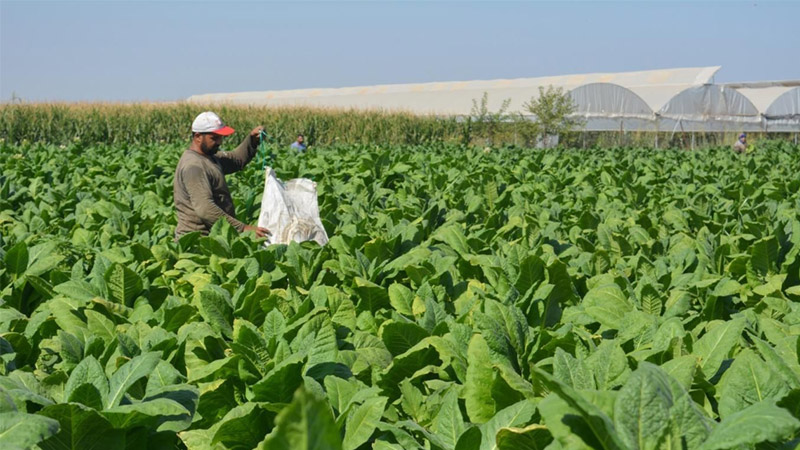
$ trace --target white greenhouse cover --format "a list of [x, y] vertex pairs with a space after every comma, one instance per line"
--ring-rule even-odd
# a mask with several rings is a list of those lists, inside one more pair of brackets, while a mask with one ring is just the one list
[[419, 114], [446, 115], [470, 115], [474, 100], [479, 101], [485, 91], [488, 95], [488, 106], [490, 110], [498, 110], [505, 99], [511, 98], [510, 112], [522, 111], [525, 103], [539, 95], [539, 87], [555, 86], [568, 91], [593, 83], [609, 83], [627, 88], [643, 86], [658, 86], [670, 92], [708, 83], [720, 67], [687, 68], [615, 73], [601, 73], [547, 77], [477, 81], [441, 82], [414, 84], [401, 84], [352, 87], [210, 94], [190, 96], [189, 103], [262, 105], [281, 106], [307, 106], [408, 111]]
[[331, 88], [264, 91], [195, 95], [188, 98], [189, 103], [320, 107], [324, 108], [402, 111], [424, 115], [471, 116], [474, 103], [480, 101], [485, 92], [488, 96], [487, 108], [497, 112], [505, 99], [510, 99], [508, 113], [526, 113], [524, 104], [539, 96], [539, 87], [558, 87], [569, 93], [576, 104], [576, 117], [581, 119], [587, 131], [625, 130], [670, 131], [800, 131], [800, 89], [797, 81], [744, 83], [723, 85], [713, 84], [713, 78], [720, 66], [614, 73], [600, 73], [531, 78], [401, 84]]
[[569, 92], [576, 106], [576, 115], [584, 117], [604, 117], [608, 118], [619, 117], [638, 117], [648, 119], [652, 117], [653, 112], [650, 106], [636, 93], [619, 85], [608, 83], [592, 83], [574, 89]]
[[781, 95], [774, 101], [771, 104], [764, 114], [769, 118], [784, 119], [800, 119], [800, 87], [795, 87]]
[[776, 99], [786, 92], [791, 90], [794, 88], [781, 86], [768, 86], [770, 87], [754, 88], [736, 88], [736, 90], [748, 98], [759, 111], [766, 112]]

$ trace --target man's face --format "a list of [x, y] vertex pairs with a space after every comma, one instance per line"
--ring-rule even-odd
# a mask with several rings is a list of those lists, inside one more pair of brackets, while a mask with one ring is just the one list
[[297, 141], [297, 142], [302, 144], [304, 141], [304, 137], [302, 136], [298, 136]]
[[742, 143], [746, 143], [746, 137], [742, 136], [741, 138], [740, 136], [740, 140]]
[[203, 133], [199, 135], [200, 140], [199, 145], [202, 152], [207, 155], [211, 156], [218, 152], [224, 137], [213, 133]]

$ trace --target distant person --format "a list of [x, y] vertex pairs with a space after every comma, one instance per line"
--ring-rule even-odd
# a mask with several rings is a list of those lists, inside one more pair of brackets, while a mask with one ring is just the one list
[[291, 148], [296, 150], [299, 153], [305, 152], [307, 147], [304, 143], [304, 137], [302, 134], [298, 134], [296, 141], [291, 144]]
[[738, 154], [742, 154], [746, 153], [747, 150], [746, 133], [742, 133], [741, 135], [740, 133], [738, 140], [734, 143], [733, 147], [734, 151]]
[[191, 146], [183, 153], [177, 165], [174, 178], [174, 201], [178, 222], [175, 233], [175, 239], [188, 232], [199, 231], [206, 236], [217, 220], [223, 218], [240, 232], [252, 231], [259, 237], [266, 237], [269, 233], [268, 229], [244, 224], [236, 219], [234, 206], [229, 189], [225, 180], [225, 175], [240, 171], [256, 155], [263, 126], [255, 127], [235, 150], [217, 153], [224, 138], [234, 133], [234, 129], [224, 124], [216, 113], [208, 111], [198, 115], [192, 124]]

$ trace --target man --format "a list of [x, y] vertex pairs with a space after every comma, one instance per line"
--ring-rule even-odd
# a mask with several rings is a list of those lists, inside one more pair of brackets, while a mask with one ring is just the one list
[[304, 137], [302, 134], [298, 134], [297, 138], [295, 142], [291, 144], [291, 148], [296, 150], [299, 154], [305, 151], [307, 147], [304, 143]]
[[268, 229], [244, 224], [236, 219], [234, 205], [224, 175], [240, 171], [256, 154], [263, 125], [254, 128], [234, 151], [217, 153], [224, 138], [232, 134], [234, 129], [224, 124], [216, 113], [208, 111], [198, 115], [192, 125], [192, 138], [189, 149], [185, 150], [178, 163], [174, 178], [174, 203], [177, 214], [178, 222], [175, 234], [176, 239], [189, 232], [199, 231], [206, 236], [217, 220], [223, 218], [240, 232], [252, 231], [259, 237], [266, 237], [269, 233]]
[[746, 137], [746, 133], [742, 133], [734, 144], [733, 147], [734, 151], [738, 154], [742, 154], [746, 153], [747, 147]]

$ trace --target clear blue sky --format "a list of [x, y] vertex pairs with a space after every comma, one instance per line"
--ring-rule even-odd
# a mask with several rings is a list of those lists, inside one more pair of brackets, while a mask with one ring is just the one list
[[334, 2], [61, 1], [56, 2], [0, 0], [0, 101], [8, 101], [13, 94], [27, 101], [144, 101], [175, 100], [202, 93], [419, 82], [511, 78], [595, 72], [609, 72], [712, 65], [723, 65], [716, 82], [800, 79], [800, 2], [757, 1], [737, 2]]

